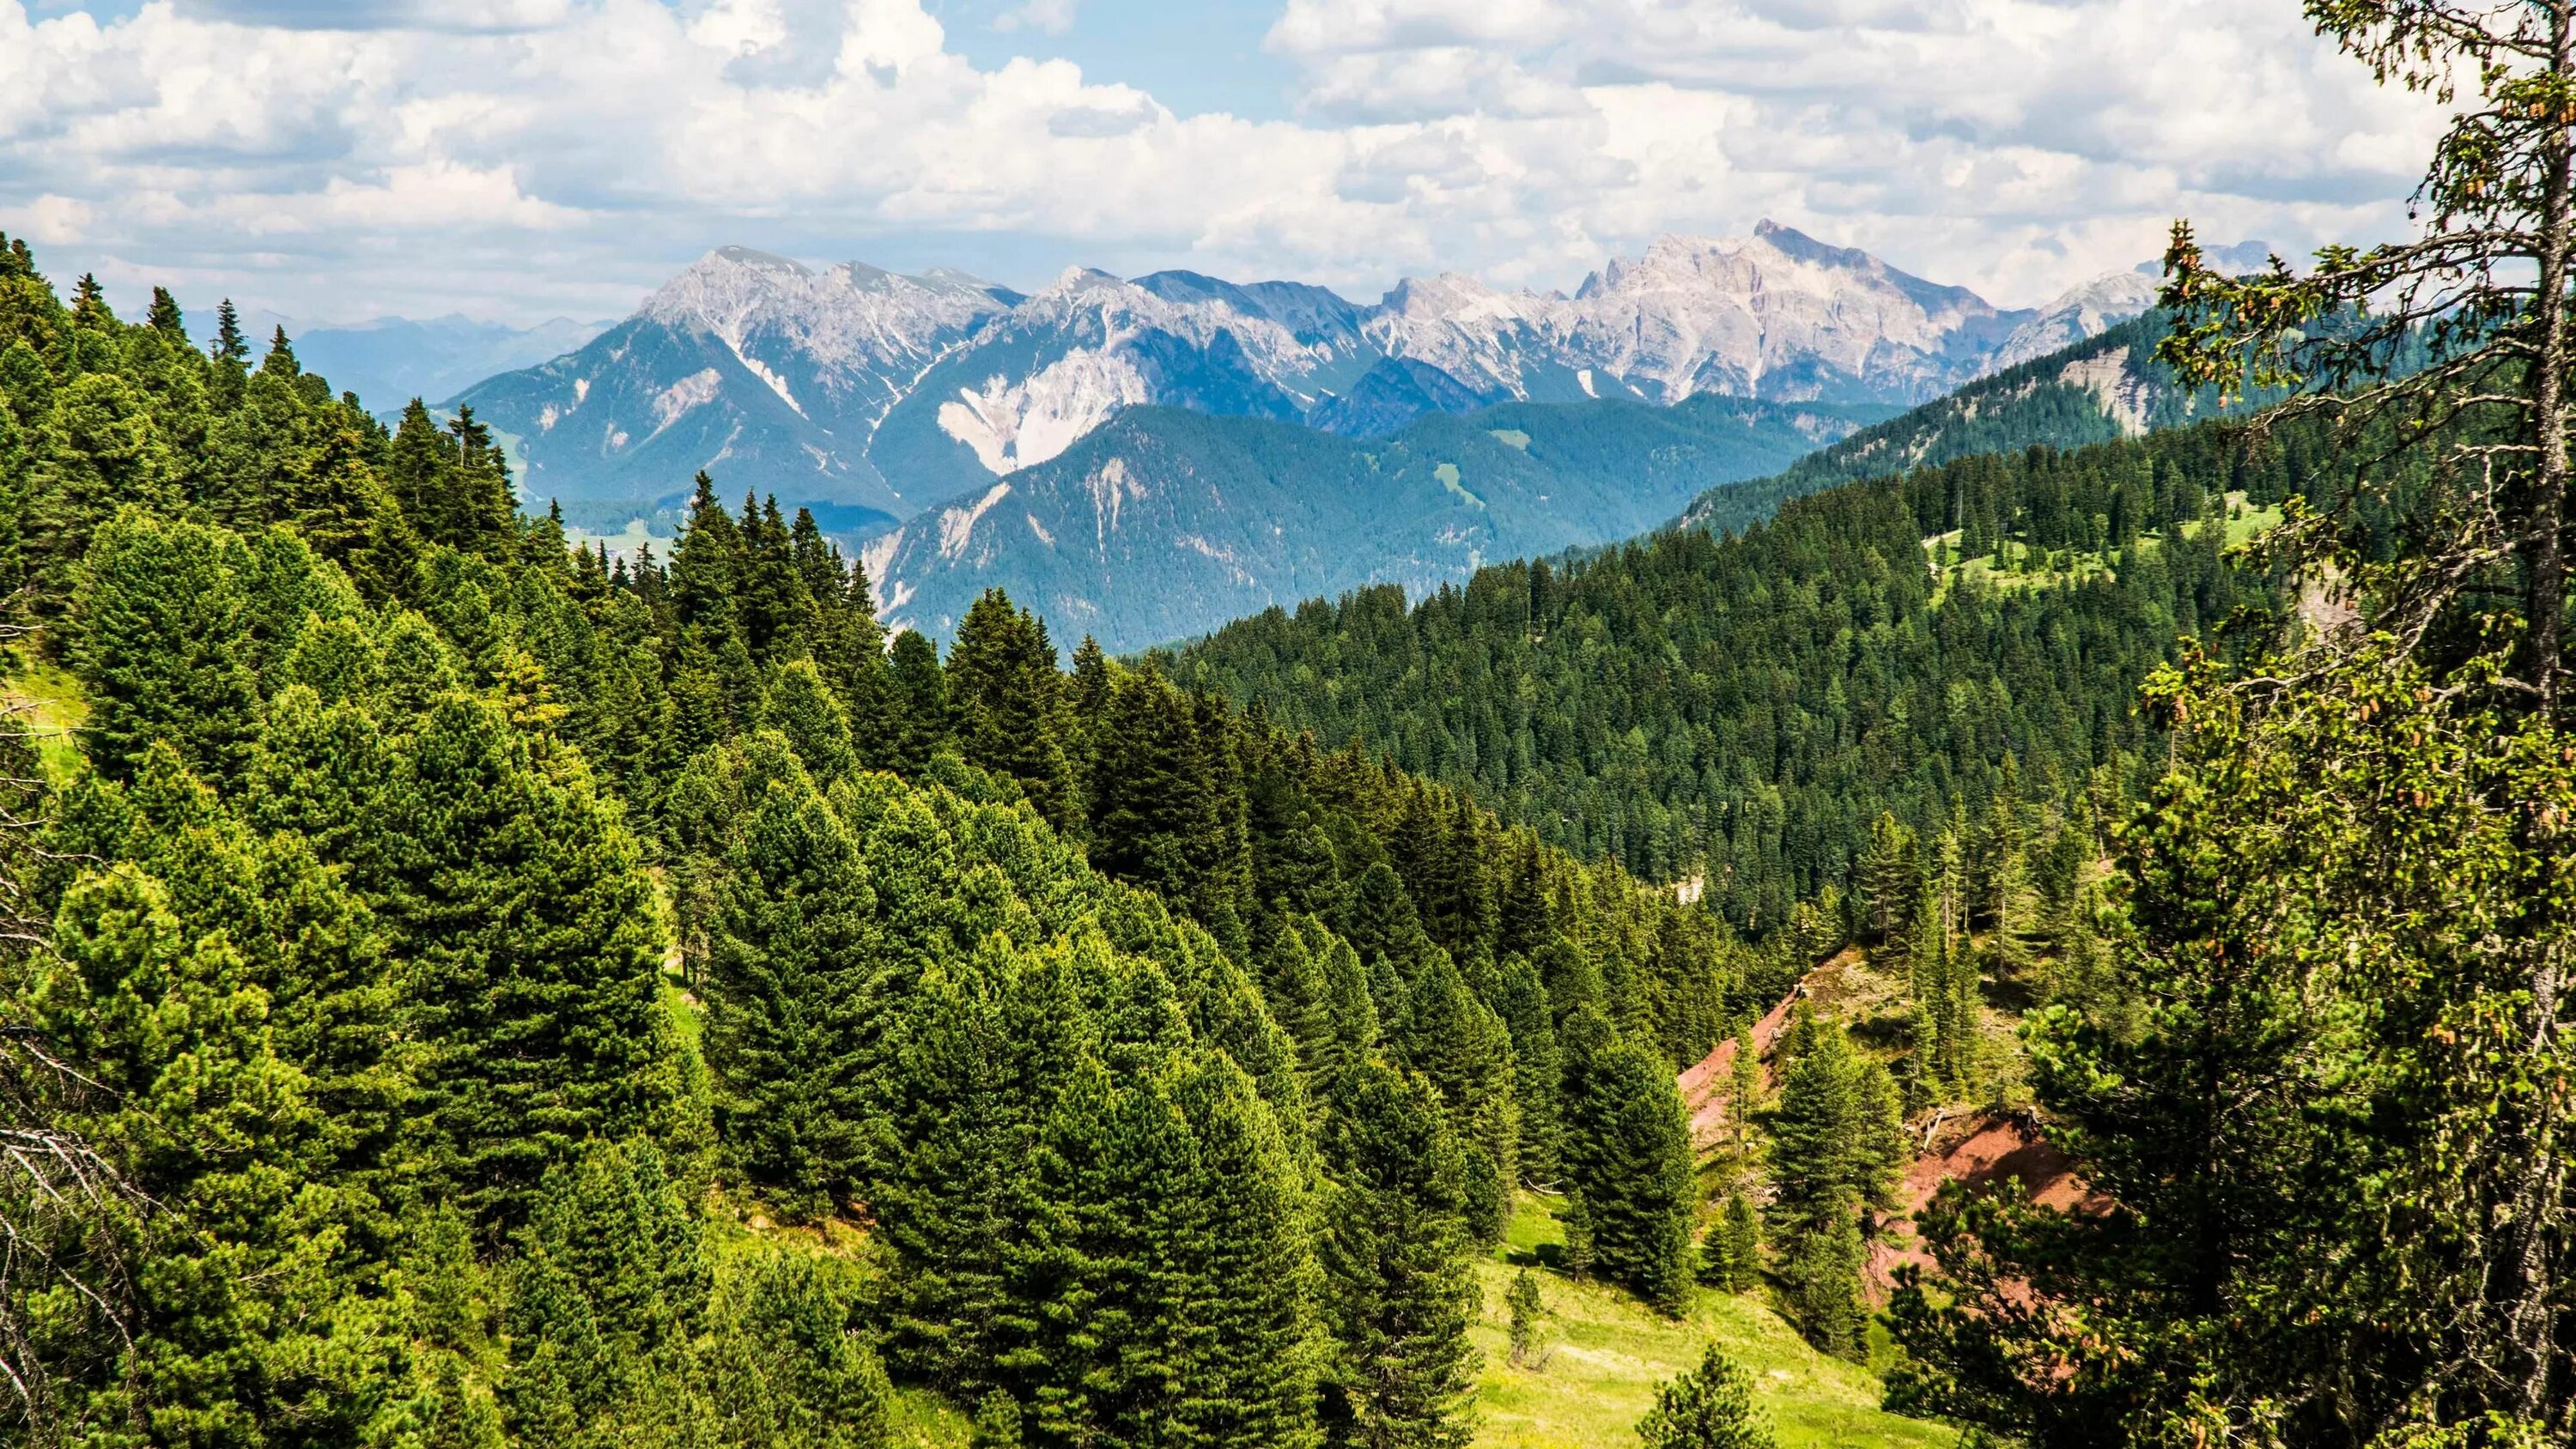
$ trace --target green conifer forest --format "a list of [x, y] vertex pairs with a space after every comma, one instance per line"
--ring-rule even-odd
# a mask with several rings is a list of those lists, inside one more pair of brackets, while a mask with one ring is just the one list
[[515, 512], [499, 450], [468, 413], [442, 423], [416, 403], [388, 427], [302, 369], [282, 334], [255, 365], [232, 334], [201, 354], [165, 297], [143, 324], [118, 320], [86, 282], [66, 307], [15, 242], [0, 278], [0, 547], [20, 675], [61, 681], [52, 715], [12, 724], [6, 1041], [15, 1155], [1, 1208], [22, 1251], [0, 1294], [0, 1334], [33, 1439], [58, 1444], [881, 1444], [895, 1383], [930, 1388], [1032, 1444], [1462, 1444], [1472, 1429], [1474, 1260], [1496, 1241], [1525, 1184], [1579, 1196], [1604, 1277], [1678, 1309], [1698, 1205], [1673, 1071], [1714, 1043], [1767, 969], [1712, 917], [1498, 820], [1463, 795], [1083, 648], [1068, 674], [1042, 620], [988, 594], [944, 658], [910, 635], [889, 653], [865, 579], [805, 515], [700, 491], [671, 555], [613, 560]]
[[2307, 0], [2319, 35], [2448, 114], [2406, 240], [2227, 270], [2176, 222], [2156, 310], [2102, 346], [2170, 385], [2124, 429], [2046, 359], [1603, 553], [1496, 565], [1418, 601], [1389, 586], [1273, 610], [1176, 649], [1119, 658], [988, 589], [941, 646], [882, 624], [869, 577], [812, 516], [699, 473], [675, 544], [617, 555], [517, 506], [507, 440], [466, 410], [372, 413], [224, 308], [205, 348], [168, 291], [127, 321], [89, 275], [60, 290], [23, 240], [0, 239], [0, 1405], [7, 1441], [52, 1449], [895, 1449], [1410, 1449], [1947, 1444], [2035, 1449], [2529, 1449], [2576, 1443], [2576, 374], [2576, 2]]

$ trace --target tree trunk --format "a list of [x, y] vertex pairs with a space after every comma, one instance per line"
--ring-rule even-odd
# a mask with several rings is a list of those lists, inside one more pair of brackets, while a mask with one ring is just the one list
[[[2564, 652], [2563, 623], [2566, 580], [2563, 544], [2569, 461], [2566, 385], [2570, 359], [2567, 294], [2571, 241], [2571, 134], [2563, 99], [2560, 114], [2547, 118], [2542, 227], [2535, 303], [2542, 309], [2533, 403], [2539, 458], [2527, 552], [2531, 671], [2544, 722], [2556, 723]], [[2513, 1201], [2509, 1254], [2514, 1296], [2506, 1315], [2505, 1331], [2523, 1369], [2517, 1395], [2522, 1418], [2538, 1420], [2544, 1412], [2557, 1350], [2553, 1253], [2567, 1187], [2561, 1125], [2563, 1089], [2552, 1068], [2560, 1049], [2560, 1003], [2565, 987], [2563, 953], [2554, 942], [2534, 942], [2526, 1051], [2539, 1085]], [[2551, 75], [2565, 81], [2576, 69], [2576, 0], [2553, 0], [2549, 7]]]

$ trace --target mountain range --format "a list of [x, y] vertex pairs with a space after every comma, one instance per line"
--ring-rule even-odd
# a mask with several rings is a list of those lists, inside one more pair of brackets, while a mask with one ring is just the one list
[[1046, 617], [1065, 647], [1087, 634], [1118, 653], [1188, 637], [1262, 608], [1388, 581], [1416, 593], [1469, 577], [1481, 564], [1610, 541], [1654, 528], [1710, 482], [1766, 475], [1892, 411], [1882, 404], [1785, 403], [1702, 394], [1667, 409], [1615, 398], [1578, 403], [1506, 403], [1462, 417], [1433, 411], [1385, 439], [1350, 439], [1275, 418], [1215, 416], [1153, 405], [1127, 408], [1054, 457], [996, 479], [871, 541], [863, 553], [887, 622], [945, 639], [982, 589], [999, 586]]
[[2010, 310], [1766, 221], [1747, 239], [1660, 238], [1636, 258], [1610, 261], [1570, 294], [1502, 290], [1460, 274], [1402, 281], [1371, 306], [1293, 281], [1240, 284], [1180, 270], [1127, 279], [1075, 267], [1031, 294], [949, 271], [907, 277], [853, 262], [822, 269], [737, 246], [711, 252], [656, 291], [635, 314], [568, 354], [464, 388], [457, 397], [512, 440], [527, 497], [648, 514], [686, 494], [693, 473], [828, 510], [827, 527], [864, 536], [1055, 458], [1125, 409], [1148, 406], [1300, 424], [1345, 438], [1387, 438], [1419, 418], [1503, 404], [1618, 399], [1666, 407], [1708, 394], [1769, 401], [1912, 405], [2136, 313], [2152, 300], [2152, 283], [2128, 271], [2101, 277], [2043, 309]]

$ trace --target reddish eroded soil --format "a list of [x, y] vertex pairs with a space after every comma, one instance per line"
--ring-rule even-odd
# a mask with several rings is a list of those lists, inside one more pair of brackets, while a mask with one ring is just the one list
[[[1917, 1151], [1899, 1187], [1897, 1210], [1879, 1223], [1873, 1235], [1869, 1275], [1874, 1296], [1883, 1301], [1898, 1265], [1930, 1265], [1913, 1232], [1912, 1220], [1945, 1181], [1960, 1180], [1976, 1191], [1998, 1190], [2015, 1181], [2025, 1198], [2060, 1211], [2099, 1211], [2108, 1204], [2075, 1176], [2065, 1155], [2040, 1136], [2035, 1118], [1953, 1107], [1915, 1119], [1908, 1128]], [[1678, 1077], [1696, 1146], [1705, 1154], [1723, 1144], [1732, 1132], [1732, 1085], [1737, 1042], [1730, 1038]], [[1776, 1084], [1774, 1061], [1777, 1042], [1798, 1002], [1809, 999], [1829, 1009], [1852, 984], [1858, 953], [1848, 951], [1822, 964], [1754, 1026], [1753, 1040], [1763, 1060], [1765, 1086]]]
[[1931, 1260], [1914, 1236], [1913, 1219], [1945, 1181], [1959, 1180], [1974, 1192], [1998, 1191], [2017, 1181], [2022, 1197], [2058, 1211], [2101, 1211], [2109, 1203], [2074, 1174], [2067, 1155], [2038, 1135], [2036, 1122], [2020, 1115], [2003, 1115], [1980, 1109], [1911, 1124], [1919, 1146], [1928, 1127], [1931, 1146], [1918, 1152], [1899, 1186], [1897, 1212], [1882, 1221], [1872, 1239], [1869, 1275], [1874, 1295], [1882, 1298], [1893, 1285], [1895, 1268], [1908, 1263], [1929, 1268]]

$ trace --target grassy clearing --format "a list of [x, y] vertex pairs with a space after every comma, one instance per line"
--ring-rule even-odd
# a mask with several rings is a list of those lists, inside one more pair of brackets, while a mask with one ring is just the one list
[[1788, 1325], [1755, 1298], [1703, 1293], [1687, 1318], [1676, 1322], [1656, 1314], [1623, 1292], [1541, 1271], [1542, 1298], [1549, 1312], [1546, 1363], [1528, 1371], [1509, 1365], [1506, 1292], [1521, 1265], [1552, 1262], [1562, 1244], [1562, 1230], [1547, 1202], [1527, 1197], [1497, 1258], [1479, 1265], [1485, 1310], [1473, 1336], [1485, 1359], [1479, 1387], [1479, 1449], [1609, 1449], [1636, 1443], [1633, 1430], [1661, 1383], [1693, 1367], [1712, 1340], [1748, 1370], [1784, 1449], [1950, 1449], [1958, 1436], [1947, 1427], [1899, 1417], [1880, 1409], [1881, 1383], [1867, 1369], [1815, 1353]]
[[939, 1395], [926, 1389], [906, 1388], [897, 1390], [890, 1417], [890, 1443], [900, 1449], [964, 1449], [972, 1440], [971, 1417]]
[[35, 731], [38, 756], [48, 778], [61, 783], [80, 760], [73, 734], [87, 721], [88, 705], [78, 681], [60, 665], [36, 659], [29, 651], [22, 649], [0, 658], [0, 671], [5, 671], [5, 683], [0, 683], [0, 703], [26, 711], [26, 723]]
[[[1950, 557], [1963, 538], [1960, 530], [1925, 538], [1922, 544], [1938, 575], [1934, 601], [1937, 606], [1953, 583], [1974, 574], [1994, 591], [2011, 592], [2063, 585], [2115, 572], [2106, 554], [2069, 549], [2052, 550], [2044, 554], [2025, 543], [2005, 539], [1992, 554], [1962, 561]], [[2223, 522], [2226, 548], [2240, 548], [2284, 519], [2279, 506], [2252, 507], [2243, 492], [2225, 494], [2221, 515], [2180, 525], [2184, 538], [2196, 538], [2204, 528]], [[2160, 533], [2140, 536], [2130, 547], [2136, 554], [2152, 553], [2166, 542]]]

